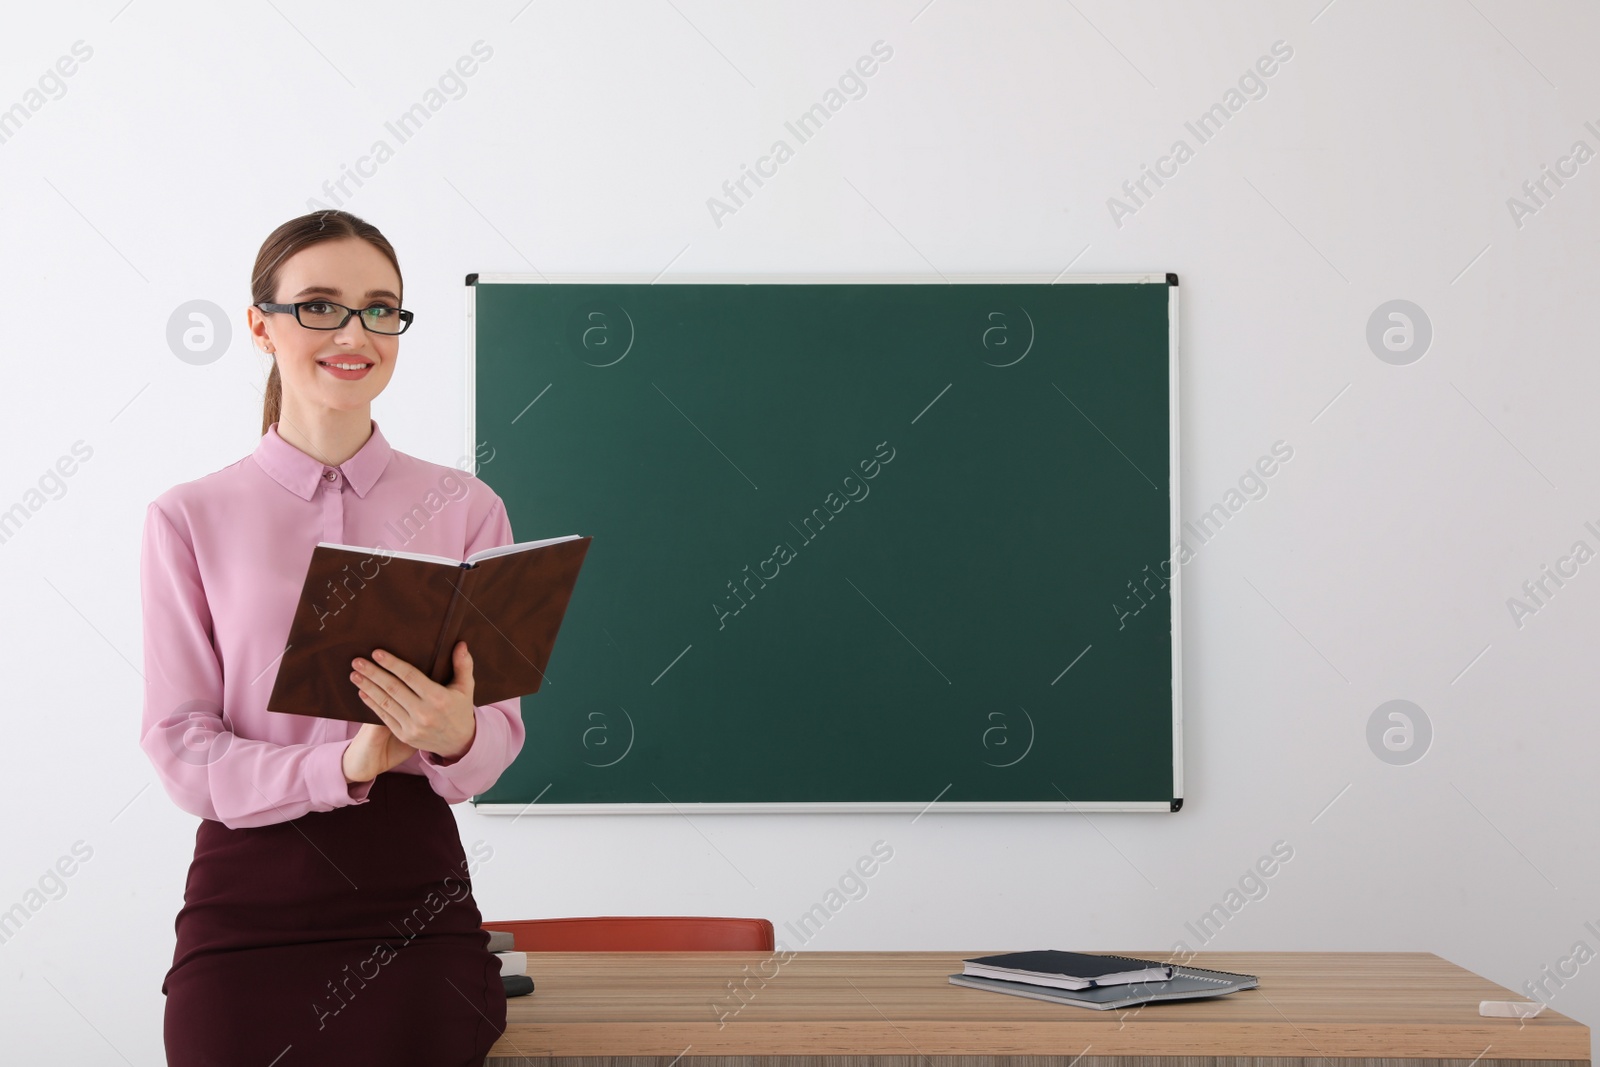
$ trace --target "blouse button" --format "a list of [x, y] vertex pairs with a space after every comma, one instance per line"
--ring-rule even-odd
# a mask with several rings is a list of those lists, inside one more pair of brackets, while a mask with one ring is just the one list
[[325, 470], [324, 477], [326, 480], [331, 481], [335, 480], [336, 474], [331, 469]]

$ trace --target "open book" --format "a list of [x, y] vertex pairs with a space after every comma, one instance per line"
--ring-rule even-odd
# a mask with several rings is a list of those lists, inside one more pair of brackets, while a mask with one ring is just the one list
[[267, 708], [271, 711], [377, 724], [383, 721], [365, 704], [350, 677], [354, 657], [369, 659], [377, 647], [406, 661], [441, 685], [450, 683], [454, 673], [452, 658], [455, 642], [465, 640], [473, 661], [474, 705], [479, 706], [538, 691], [591, 538], [569, 535], [484, 549], [462, 560], [426, 554], [322, 542], [315, 546]]

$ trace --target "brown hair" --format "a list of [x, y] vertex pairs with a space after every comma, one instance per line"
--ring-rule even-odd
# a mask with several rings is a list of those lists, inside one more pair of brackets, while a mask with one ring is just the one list
[[[399, 277], [400, 268], [392, 245], [375, 226], [352, 214], [341, 210], [329, 209], [314, 212], [289, 220], [271, 233], [260, 247], [252, 273], [251, 288], [251, 303], [274, 302], [279, 279], [279, 266], [286, 260], [302, 249], [322, 241], [353, 237], [368, 241], [388, 258]], [[278, 367], [274, 359], [265, 390], [261, 432], [263, 436], [281, 414], [282, 388]]]

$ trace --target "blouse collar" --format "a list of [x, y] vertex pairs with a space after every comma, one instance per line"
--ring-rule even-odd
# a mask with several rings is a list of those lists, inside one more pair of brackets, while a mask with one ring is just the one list
[[[303, 499], [311, 499], [328, 466], [280, 437], [278, 433], [278, 423], [274, 421], [262, 437], [253, 454], [254, 461], [276, 481]], [[336, 468], [359, 496], [364, 498], [386, 468], [393, 452], [374, 419], [370, 420], [371, 435], [356, 453]]]

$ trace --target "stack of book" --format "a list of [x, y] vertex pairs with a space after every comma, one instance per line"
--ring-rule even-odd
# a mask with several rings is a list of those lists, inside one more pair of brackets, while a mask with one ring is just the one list
[[1035, 950], [977, 957], [963, 960], [963, 972], [948, 976], [950, 984], [1103, 1010], [1161, 1001], [1212, 997], [1258, 986], [1256, 976], [1169, 964], [1114, 955], [1081, 953], [1053, 950]]
[[527, 974], [527, 953], [513, 949], [514, 939], [511, 931], [489, 930], [488, 949], [498, 958], [505, 994], [508, 998], [527, 994], [534, 990], [533, 980]]

